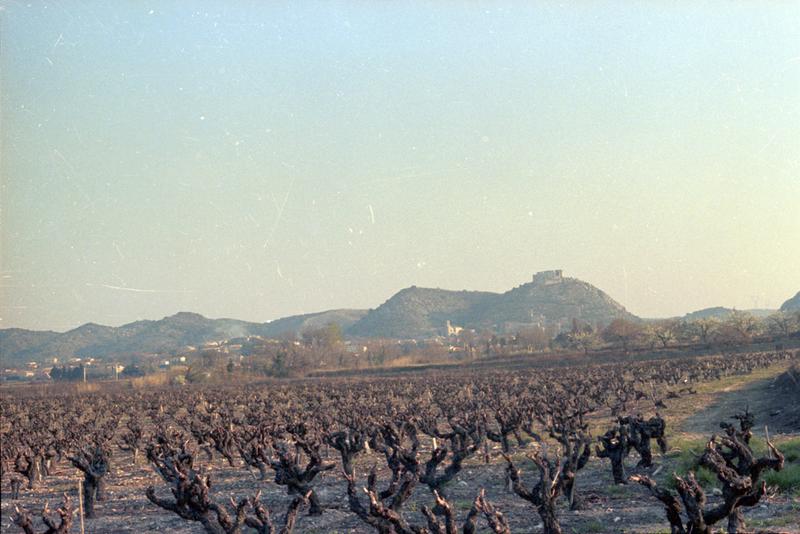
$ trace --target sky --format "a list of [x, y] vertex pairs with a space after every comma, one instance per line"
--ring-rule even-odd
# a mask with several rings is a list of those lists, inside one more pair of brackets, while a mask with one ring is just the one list
[[535, 271], [556, 269], [596, 285], [637, 315], [664, 318], [711, 306], [776, 308], [800, 289], [800, 2], [651, 2], [348, 2], [98, 1], [24, 2], [0, 1], [0, 327], [67, 330], [87, 322], [115, 325], [187, 311], [261, 322], [289, 315], [338, 308], [375, 308], [405, 286], [504, 291], [528, 281]]

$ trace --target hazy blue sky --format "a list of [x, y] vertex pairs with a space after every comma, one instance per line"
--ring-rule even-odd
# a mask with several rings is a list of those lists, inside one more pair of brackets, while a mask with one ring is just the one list
[[67, 329], [89, 321], [115, 325], [142, 318], [157, 318], [183, 310], [257, 321], [338, 307], [374, 307], [408, 285], [502, 291], [529, 280], [534, 271], [557, 268], [599, 286], [637, 315], [667, 316], [709, 306], [777, 307], [800, 287], [800, 3], [661, 2], [579, 3], [353, 2], [107, 2], [0, 2], [0, 169], [2, 180], [2, 327]]

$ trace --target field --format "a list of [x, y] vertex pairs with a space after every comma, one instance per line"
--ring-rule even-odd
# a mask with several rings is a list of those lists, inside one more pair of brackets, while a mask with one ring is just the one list
[[[93, 503], [94, 517], [84, 519], [85, 532], [254, 532], [260, 504], [272, 512], [272, 519], [279, 528], [291, 503], [298, 507], [294, 532], [411, 532], [422, 527], [447, 533], [446, 518], [460, 527], [474, 510], [478, 532], [670, 532], [670, 525], [661, 502], [630, 475], [645, 475], [677, 496], [673, 472], [682, 477], [693, 470], [707, 500], [706, 511], [729, 501], [730, 485], [700, 465], [712, 433], [749, 442], [753, 455], [775, 463], [766, 436], [784, 456], [780, 471], [766, 469], [759, 474], [767, 489], [760, 496], [756, 480], [737, 497], [746, 527], [763, 532], [800, 532], [800, 389], [795, 382], [799, 351], [587, 365], [571, 368], [451, 370], [387, 377], [334, 378], [241, 386], [136, 389], [118, 388], [85, 393], [32, 390], [2, 397], [3, 476], [1, 532], [17, 532], [15, 506], [28, 511], [37, 532], [45, 530], [38, 516], [45, 501], [54, 513], [65, 493], [70, 495], [75, 513], [71, 532], [79, 532], [78, 485], [101, 481], [103, 499]], [[609, 459], [598, 457], [598, 449], [623, 448], [624, 484], [615, 484]], [[80, 464], [81, 456], [90, 464], [108, 467], [96, 477], [76, 468], [70, 457]], [[164, 508], [174, 506], [177, 497], [179, 511], [203, 521], [190, 521]], [[376, 481], [371, 497], [364, 489], [373, 468]], [[738, 414], [753, 422], [752, 429], [731, 417]], [[514, 484], [508, 463], [516, 466], [520, 484]], [[473, 505], [483, 488], [488, 505]], [[434, 488], [445, 500], [435, 510]], [[728, 433], [719, 427], [722, 421], [735, 424]], [[18, 499], [12, 499], [12, 485], [21, 486]], [[237, 524], [237, 510], [248, 519], [246, 524]], [[709, 528], [727, 529], [727, 518]], [[40, 481], [31, 466], [47, 471]], [[655, 442], [666, 440], [665, 453]], [[716, 447], [725, 453], [724, 437]], [[652, 451], [652, 462], [641, 461]]]

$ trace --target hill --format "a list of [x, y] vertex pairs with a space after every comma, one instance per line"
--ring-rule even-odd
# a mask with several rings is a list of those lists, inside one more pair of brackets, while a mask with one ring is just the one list
[[791, 311], [800, 310], [800, 290], [794, 297], [793, 297], [784, 302], [780, 308], [780, 311]]
[[568, 328], [574, 318], [594, 324], [606, 324], [616, 317], [636, 318], [600, 289], [578, 279], [563, 277], [560, 271], [548, 271], [534, 275], [532, 281], [503, 293], [472, 291], [457, 291], [412, 287], [402, 290], [374, 310], [342, 309], [287, 317], [266, 323], [255, 323], [232, 319], [210, 319], [196, 313], [182, 312], [157, 320], [142, 320], [115, 327], [89, 323], [64, 333], [31, 331], [19, 329], [0, 330], [0, 363], [16, 366], [29, 361], [46, 362], [58, 358], [60, 362], [73, 357], [113, 357], [122, 359], [133, 354], [175, 352], [188, 345], [197, 346], [207, 342], [253, 335], [276, 338], [337, 322], [349, 337], [425, 338], [445, 333], [446, 321], [461, 327], [513, 332], [532, 324], [554, 326], [559, 329]]
[[447, 320], [459, 325], [472, 324], [475, 312], [500, 295], [494, 293], [471, 291], [453, 291], [412, 286], [400, 291], [376, 309], [370, 311], [345, 332], [349, 335], [360, 337], [415, 338], [427, 337], [440, 334]]
[[713, 319], [725, 318], [733, 312], [733, 309], [719, 306], [717, 307], [711, 307], [698, 310], [685, 314], [683, 318], [688, 321], [694, 321], [704, 319], [708, 319], [715, 318]]
[[44, 346], [60, 335], [59, 333], [51, 331], [34, 331], [18, 328], [0, 329], [0, 362], [4, 363], [34, 361], [38, 360], [33, 355], [38, 347]]
[[530, 282], [513, 289], [499, 296], [488, 309], [483, 312], [479, 322], [483, 325], [489, 326], [519, 323], [538, 323], [555, 325], [562, 329], [570, 327], [573, 319], [593, 324], [607, 324], [616, 318], [624, 318], [633, 320], [638, 319], [599, 288], [578, 279], [560, 276], [560, 271], [537, 273]]
[[[688, 313], [683, 316], [683, 320], [692, 321], [711, 318], [716, 319], [724, 319], [731, 315], [736, 310], [732, 308], [722, 307], [711, 307]], [[739, 311], [750, 314], [757, 318], [764, 318], [774, 313], [776, 310], [768, 309], [747, 309], [745, 310], [739, 310]]]
[[315, 313], [285, 317], [270, 322], [263, 325], [261, 330], [263, 335], [267, 337], [281, 337], [288, 333], [298, 334], [308, 330], [323, 327], [331, 323], [337, 323], [344, 331], [367, 314], [367, 310], [351, 309], [340, 309]]
[[319, 313], [287, 317], [268, 323], [257, 323], [231, 319], [210, 319], [196, 313], [182, 312], [157, 320], [142, 320], [115, 327], [89, 323], [63, 333], [17, 329], [0, 330], [0, 361], [3, 365], [18, 366], [30, 361], [51, 363], [56, 357], [61, 363], [73, 357], [123, 357], [134, 354], [175, 352], [186, 346], [197, 346], [207, 342], [254, 335], [265, 337], [277, 337], [290, 333], [300, 333], [308, 329], [321, 327], [333, 322], [339, 323], [342, 328], [347, 328], [367, 313], [363, 310], [333, 310]]
[[618, 317], [637, 319], [622, 306], [595, 286], [574, 278], [563, 277], [560, 271], [546, 271], [534, 275], [532, 281], [503, 293], [446, 290], [413, 287], [402, 290], [356, 323], [346, 331], [348, 335], [367, 337], [420, 338], [443, 333], [448, 320], [454, 325], [476, 329], [489, 328], [499, 331], [514, 331], [526, 325], [539, 324], [565, 329], [576, 319], [593, 324], [606, 324]]
[[157, 320], [142, 320], [115, 327], [88, 323], [65, 333], [43, 332], [14, 329], [0, 331], [0, 360], [5, 365], [17, 365], [29, 361], [45, 362], [57, 358], [61, 361], [74, 357], [94, 357], [123, 356], [135, 353], [154, 353], [175, 351], [186, 345], [198, 345], [208, 341], [247, 335], [260, 335], [265, 325], [230, 319], [209, 319], [195, 313], [182, 312]]

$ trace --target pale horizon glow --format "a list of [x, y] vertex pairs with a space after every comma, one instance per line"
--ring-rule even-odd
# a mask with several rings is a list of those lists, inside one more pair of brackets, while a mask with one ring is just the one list
[[88, 322], [115, 325], [187, 311], [258, 322], [336, 308], [374, 308], [408, 285], [502, 292], [529, 281], [533, 272], [554, 269], [596, 285], [639, 317], [668, 317], [714, 306], [776, 309], [800, 288], [800, 3], [603, 3], [589, 5], [516, 2], [422, 4], [418, 3], [73, 2], [4, 2], [0, 16], [0, 326], [63, 331]]

